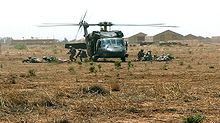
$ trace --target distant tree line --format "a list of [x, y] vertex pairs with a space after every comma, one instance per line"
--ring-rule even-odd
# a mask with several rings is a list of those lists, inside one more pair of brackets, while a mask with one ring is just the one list
[[12, 37], [0, 37], [0, 43], [9, 43], [14, 39]]

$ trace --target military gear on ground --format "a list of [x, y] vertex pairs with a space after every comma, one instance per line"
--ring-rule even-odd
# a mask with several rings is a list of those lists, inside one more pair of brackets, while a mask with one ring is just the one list
[[25, 63], [43, 63], [41, 62], [43, 61], [38, 58], [29, 56], [28, 58], [23, 60], [22, 62]]
[[144, 55], [143, 49], [139, 51], [138, 54], [138, 60], [141, 61], [154, 61], [152, 60], [157, 61], [169, 61], [173, 59], [175, 58], [169, 54], [163, 54], [158, 56], [156, 55], [152, 55], [151, 51], [149, 51], [145, 54]]
[[161, 55], [156, 57], [155, 60], [156, 61], [169, 61], [175, 58], [169, 54], [163, 54]]
[[58, 60], [56, 57], [52, 56], [44, 56], [43, 59], [44, 61], [49, 63], [53, 62], [57, 62]]

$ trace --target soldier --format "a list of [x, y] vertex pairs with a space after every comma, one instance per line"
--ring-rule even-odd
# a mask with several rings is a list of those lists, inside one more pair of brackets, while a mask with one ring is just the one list
[[76, 60], [79, 55], [80, 58], [81, 63], [82, 62], [82, 58], [86, 58], [87, 56], [86, 51], [85, 51], [81, 49], [79, 49], [79, 51], [76, 56]]
[[76, 61], [75, 54], [76, 56], [76, 49], [74, 47], [70, 46], [70, 49], [68, 53], [66, 53], [71, 55], [69, 57], [70, 61], [74, 61], [72, 60]]
[[28, 63], [42, 63], [42, 62], [39, 58], [35, 57], [33, 57], [29, 56], [29, 57], [21, 62], [26, 63], [24, 62]]
[[151, 51], [148, 51], [145, 56], [145, 60], [148, 61], [152, 61], [152, 56]]
[[138, 61], [141, 61], [144, 56], [144, 50], [142, 48], [138, 53], [137, 57], [138, 55]]

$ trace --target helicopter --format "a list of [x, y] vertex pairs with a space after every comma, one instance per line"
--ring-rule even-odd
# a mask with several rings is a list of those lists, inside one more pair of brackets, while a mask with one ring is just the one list
[[[176, 26], [167, 26], [163, 23], [151, 24], [114, 24], [111, 22], [103, 21], [105, 22], [100, 22], [96, 24], [92, 24], [88, 23], [84, 20], [86, 16], [87, 10], [86, 12], [78, 24], [68, 23], [42, 23], [45, 24], [40, 26], [40, 27], [44, 27], [63, 26], [79, 26], [76, 36], [76, 38], [80, 30], [83, 26], [85, 41], [85, 43], [66, 43], [64, 48], [68, 48], [73, 47], [77, 49], [86, 49], [87, 53], [87, 54], [91, 60], [95, 62], [96, 61], [100, 58], [120, 58], [122, 62], [125, 62], [128, 55], [127, 51], [128, 49], [128, 42], [124, 40], [123, 36], [124, 36], [123, 32], [119, 30], [111, 30], [111, 26], [144, 26], [161, 27], [178, 27]], [[88, 27], [90, 27], [91, 26], [99, 26], [101, 30], [97, 31], [93, 31], [90, 33], [88, 33]]]

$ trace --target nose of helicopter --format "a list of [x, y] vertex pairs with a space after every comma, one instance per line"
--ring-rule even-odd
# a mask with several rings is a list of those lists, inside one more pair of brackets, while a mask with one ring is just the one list
[[122, 52], [124, 50], [123, 47], [119, 46], [109, 46], [105, 49], [108, 51], [115, 52]]

